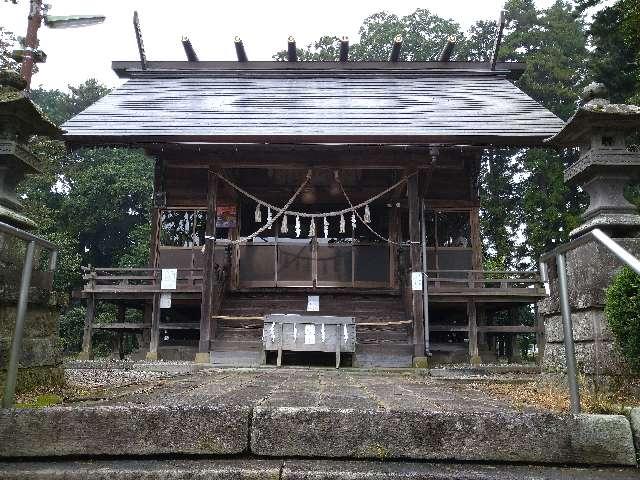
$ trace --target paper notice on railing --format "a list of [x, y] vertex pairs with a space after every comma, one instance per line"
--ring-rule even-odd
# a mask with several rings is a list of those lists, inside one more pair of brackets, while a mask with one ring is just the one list
[[166, 309], [171, 308], [171, 301], [172, 297], [170, 292], [162, 292], [160, 295], [160, 308], [162, 309]]
[[423, 287], [423, 276], [422, 272], [412, 272], [411, 277], [412, 292], [413, 291], [422, 291]]
[[310, 324], [306, 324], [304, 327], [304, 343], [308, 345], [313, 345], [316, 343], [315, 326], [316, 325]]
[[310, 295], [309, 294], [308, 299], [307, 311], [315, 311], [315, 312], [319, 311], [319, 296], [315, 295]]
[[176, 290], [177, 274], [177, 269], [162, 269], [161, 288], [163, 290]]

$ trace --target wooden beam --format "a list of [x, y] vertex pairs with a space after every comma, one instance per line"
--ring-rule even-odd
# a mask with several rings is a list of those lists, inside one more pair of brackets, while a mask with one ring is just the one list
[[161, 217], [160, 209], [166, 204], [165, 182], [165, 168], [166, 164], [164, 160], [159, 158], [155, 158], [154, 167], [153, 202], [151, 212], [151, 224], [149, 260], [148, 265], [152, 268], [157, 268], [158, 262], [160, 241]]
[[146, 57], [139, 20], [138, 12], [134, 10], [133, 21], [134, 29], [136, 37], [137, 45], [140, 58], [140, 65], [142, 70], [147, 70], [147, 62]]
[[339, 61], [342, 62], [346, 62], [348, 61], [349, 49], [349, 42], [348, 37], [345, 36], [341, 38], [340, 42], [340, 46]]
[[533, 333], [537, 332], [540, 327], [536, 326], [516, 325], [484, 325], [476, 327], [479, 332], [498, 333]]
[[200, 324], [200, 333], [198, 351], [196, 361], [202, 363], [209, 363], [209, 358], [211, 346], [211, 339], [215, 337], [215, 329], [217, 322], [212, 319], [213, 311], [213, 298], [216, 284], [215, 261], [216, 212], [217, 200], [217, 179], [216, 172], [210, 168], [208, 172], [207, 211], [207, 216], [205, 230], [205, 252]]
[[403, 42], [403, 39], [401, 35], [397, 35], [394, 39], [392, 46], [391, 55], [390, 53], [389, 61], [394, 63], [399, 61], [400, 54]]
[[97, 323], [93, 325], [93, 329], [98, 330], [142, 330], [150, 328], [152, 324], [147, 323], [123, 322], [125, 323]]
[[296, 44], [295, 40], [293, 36], [288, 37], [287, 56], [287, 60], [290, 62], [298, 62]]
[[480, 231], [479, 207], [474, 207], [470, 209], [470, 238], [472, 250], [472, 270], [482, 270], [482, 243]]
[[456, 45], [457, 40], [455, 36], [449, 36], [447, 41], [439, 55], [438, 60], [440, 62], [449, 62], [453, 52]]
[[478, 335], [476, 303], [471, 299], [467, 304], [468, 327], [469, 331], [468, 335], [469, 343], [469, 353], [470, 363], [476, 365], [481, 363], [478, 347]]
[[245, 63], [243, 62], [248, 62], [248, 60], [243, 43], [243, 41], [239, 38], [241, 37], [236, 36], [234, 40], [234, 43], [238, 62]]
[[152, 315], [151, 322], [150, 339], [149, 350], [146, 355], [146, 360], [158, 360], [159, 331], [160, 317], [161, 312], [160, 309], [160, 293], [155, 293], [153, 297]]
[[193, 47], [191, 42], [188, 37], [184, 36], [182, 39], [182, 44], [188, 61], [191, 62], [198, 62], [199, 60], [197, 55]]
[[506, 22], [506, 11], [502, 10], [499, 17], [496, 36], [493, 47], [490, 62], [492, 72], [496, 70], [497, 60]]
[[[394, 64], [388, 62], [370, 61], [347, 62], [340, 64], [336, 62], [318, 61], [308, 61], [291, 64], [287, 62], [269, 61], [251, 61], [239, 65], [237, 61], [202, 61], [198, 62], [178, 61], [151, 61], [147, 62], [149, 70], [162, 70], [166, 76], [183, 74], [184, 70], [209, 71], [218, 71], [222, 72], [242, 70], [277, 71], [324, 71], [335, 77], [337, 68], [349, 71], [361, 71], [365, 70], [371, 72], [390, 70], [405, 70], [419, 73], [425, 70], [455, 70], [457, 74], [463, 75], [467, 72], [475, 76], [480, 72], [490, 72], [487, 60], [481, 62], [471, 61], [452, 61], [448, 62], [424, 61], [399, 62]], [[141, 67], [138, 61], [112, 61], [112, 68], [118, 76], [126, 78], [137, 73]], [[516, 77], [522, 74], [526, 67], [526, 63], [516, 62], [497, 62], [496, 70], [503, 72], [510, 78]]]
[[[407, 191], [409, 210], [410, 261], [412, 272], [422, 272], [420, 235], [420, 203], [418, 193], [418, 175], [414, 174], [409, 177], [407, 181]], [[422, 291], [412, 291], [412, 306], [414, 357], [424, 357], [425, 353], [424, 324]], [[408, 174], [416, 171], [411, 172], [407, 172]]]

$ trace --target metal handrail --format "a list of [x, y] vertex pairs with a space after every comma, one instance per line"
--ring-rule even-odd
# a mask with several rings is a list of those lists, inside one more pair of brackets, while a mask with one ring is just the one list
[[35, 252], [35, 247], [38, 246], [50, 252], [49, 267], [50, 273], [55, 271], [58, 250], [54, 244], [30, 233], [7, 224], [0, 221], [0, 233], [5, 233], [27, 242], [27, 246], [21, 278], [19, 296], [16, 315], [16, 323], [12, 340], [7, 372], [7, 376], [2, 404], [2, 408], [11, 408], [15, 402], [15, 391], [19, 358], [21, 351], [25, 320]]
[[547, 267], [547, 262], [555, 258], [558, 278], [560, 308], [563, 324], [563, 331], [568, 380], [571, 400], [571, 408], [573, 413], [580, 413], [580, 401], [579, 388], [577, 380], [577, 370], [571, 313], [568, 292], [568, 285], [566, 267], [566, 253], [589, 242], [592, 237], [597, 240], [619, 259], [640, 275], [640, 261], [620, 245], [599, 229], [593, 229], [585, 234], [540, 256], [540, 269], [542, 279], [545, 283], [545, 288], [549, 293], [549, 281]]

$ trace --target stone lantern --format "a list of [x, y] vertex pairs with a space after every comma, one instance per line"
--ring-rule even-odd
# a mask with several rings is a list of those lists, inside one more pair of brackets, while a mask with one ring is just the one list
[[[61, 343], [59, 336], [59, 309], [55, 295], [51, 295], [51, 258], [45, 259], [39, 246], [21, 236], [20, 232], [8, 232], [4, 228], [0, 235], [0, 389], [6, 383], [10, 392], [12, 380], [7, 381], [10, 361], [9, 344], [13, 355], [14, 335], [17, 335], [19, 362], [16, 379], [18, 389], [26, 390], [36, 385], [44, 386], [60, 384], [63, 380]], [[33, 135], [57, 136], [62, 133], [60, 129], [46, 119], [37, 107], [22, 93], [27, 83], [16, 72], [0, 71], [0, 222], [4, 223], [23, 231], [33, 229], [36, 223], [21, 213], [22, 207], [16, 193], [16, 187], [25, 175], [41, 172], [40, 161], [30, 151], [28, 145], [29, 138]], [[21, 285], [27, 265], [31, 265], [31, 271], [27, 277], [28, 293], [23, 297]], [[22, 324], [21, 333], [15, 333], [19, 317]], [[7, 402], [4, 395], [3, 406]]]
[[[583, 223], [569, 234], [574, 239], [598, 227], [609, 234], [616, 242], [636, 256], [640, 256], [640, 216], [636, 207], [624, 198], [624, 188], [640, 175], [640, 153], [629, 146], [627, 139], [640, 129], [640, 107], [622, 104], [612, 104], [608, 101], [606, 88], [601, 84], [591, 84], [584, 91], [581, 105], [559, 133], [547, 141], [551, 145], [563, 147], [580, 147], [579, 159], [565, 170], [565, 182], [574, 187], [580, 187], [589, 194], [590, 203], [583, 215]], [[576, 356], [579, 370], [595, 381], [624, 374], [627, 367], [615, 346], [604, 311], [606, 290], [622, 265], [616, 256], [594, 238], [588, 238], [566, 253], [569, 300]], [[545, 322], [543, 372], [552, 374], [564, 372], [566, 363], [558, 284], [554, 265], [549, 266], [550, 295], [538, 303], [538, 313]]]
[[30, 136], [35, 135], [58, 136], [63, 132], [47, 119], [33, 102], [24, 95], [23, 91], [26, 86], [26, 82], [19, 74], [9, 71], [0, 71], [0, 220], [19, 228], [28, 229], [34, 228], [35, 224], [32, 220], [21, 214], [22, 206], [16, 194], [16, 187], [26, 174], [40, 173], [40, 162], [30, 151], [27, 144]]
[[626, 104], [611, 104], [607, 98], [607, 88], [601, 84], [593, 83], [584, 89], [581, 105], [560, 132], [548, 140], [549, 144], [559, 146], [580, 146], [580, 158], [565, 171], [564, 178], [568, 185], [581, 187], [590, 196], [590, 203], [583, 215], [583, 224], [569, 233], [572, 238], [583, 234], [595, 228], [599, 228], [616, 237], [626, 237], [635, 236], [640, 230], [640, 217], [636, 207], [624, 198], [624, 188], [635, 179], [640, 178], [640, 152], [631, 150], [626, 142], [629, 136], [640, 129], [640, 107]]

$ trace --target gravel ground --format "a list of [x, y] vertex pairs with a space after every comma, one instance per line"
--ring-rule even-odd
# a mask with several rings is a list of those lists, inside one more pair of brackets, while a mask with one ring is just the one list
[[65, 370], [65, 374], [68, 386], [72, 388], [85, 389], [111, 388], [135, 385], [167, 379], [178, 376], [178, 374], [165, 372], [138, 371], [118, 369], [69, 369]]

